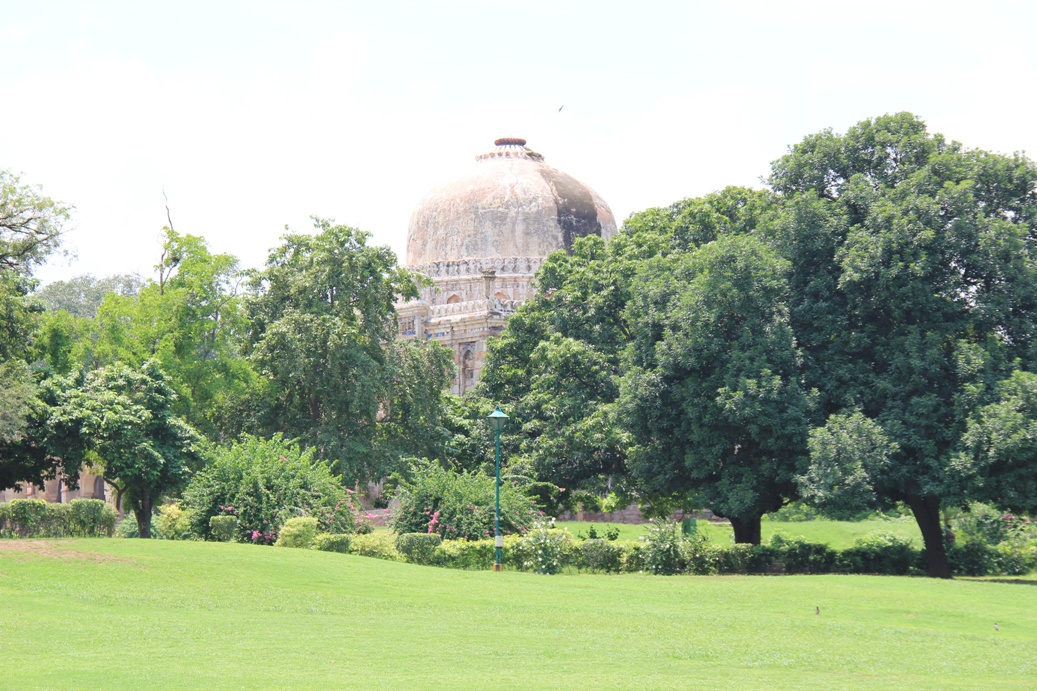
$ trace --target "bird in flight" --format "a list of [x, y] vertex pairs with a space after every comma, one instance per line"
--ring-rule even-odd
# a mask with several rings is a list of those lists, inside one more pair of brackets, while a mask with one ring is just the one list
[[564, 103], [563, 105], [559, 107], [558, 112], [561, 112], [564, 107]]

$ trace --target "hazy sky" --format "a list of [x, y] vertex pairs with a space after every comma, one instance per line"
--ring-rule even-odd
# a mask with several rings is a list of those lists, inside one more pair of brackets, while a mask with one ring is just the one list
[[1037, 152], [1037, 2], [779, 2], [607, 2], [454, 0], [335, 2], [60, 2], [0, 0], [0, 165], [77, 208], [65, 245], [78, 259], [53, 261], [38, 274], [46, 281], [82, 274], [151, 273], [166, 217], [164, 190], [177, 231], [204, 236], [214, 251], [233, 253], [247, 266], [260, 266], [287, 226], [309, 231], [311, 214], [362, 228], [403, 257], [409, 215], [426, 191], [468, 171], [498, 136], [521, 136], [549, 162], [598, 190], [621, 220], [636, 211], [735, 184], [759, 186], [771, 162], [806, 135], [828, 127], [840, 132], [864, 118], [908, 109], [951, 138], [987, 150]]

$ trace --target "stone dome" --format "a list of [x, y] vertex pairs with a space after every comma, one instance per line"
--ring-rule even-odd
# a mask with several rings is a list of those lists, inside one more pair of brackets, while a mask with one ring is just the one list
[[516, 257], [542, 258], [559, 249], [569, 250], [576, 238], [592, 234], [608, 239], [616, 232], [615, 219], [609, 207], [596, 192], [567, 174], [548, 166], [541, 155], [528, 148], [524, 139], [505, 138], [496, 140], [494, 150], [476, 157], [475, 169], [470, 175], [440, 187], [427, 194], [413, 213], [409, 226], [406, 264], [411, 267], [423, 267], [437, 262]]

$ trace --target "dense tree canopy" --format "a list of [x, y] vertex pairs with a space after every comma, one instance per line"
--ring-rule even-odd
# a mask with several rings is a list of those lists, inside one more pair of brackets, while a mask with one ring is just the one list
[[[965, 477], [981, 471], [958, 454], [969, 416], [994, 397], [998, 383], [1017, 368], [1033, 368], [1037, 314], [1037, 167], [1022, 156], [1007, 157], [971, 150], [927, 132], [924, 123], [906, 112], [859, 123], [842, 136], [827, 131], [808, 137], [775, 163], [770, 182], [781, 198], [769, 232], [779, 250], [792, 262], [792, 324], [804, 354], [807, 385], [819, 389], [822, 415], [843, 415], [856, 411], [873, 420], [896, 449], [882, 471], [867, 476], [877, 499], [906, 502], [917, 518], [925, 540], [930, 575], [950, 576], [938, 518], [942, 504], [969, 498]], [[825, 475], [826, 456], [814, 454], [814, 475]]]
[[720, 237], [687, 254], [676, 254], [646, 262], [634, 283], [634, 297], [627, 309], [634, 338], [628, 351], [619, 416], [632, 435], [629, 468], [641, 487], [653, 494], [687, 492], [733, 523], [736, 542], [760, 542], [760, 516], [778, 509], [795, 493], [794, 478], [805, 456], [810, 397], [801, 389], [799, 357], [787, 312], [786, 264], [759, 241], [745, 235]]
[[62, 460], [66, 476], [78, 475], [79, 465], [84, 459], [115, 488], [120, 498], [126, 497], [133, 508], [141, 537], [149, 538], [152, 509], [165, 494], [182, 488], [189, 478], [190, 470], [200, 467], [199, 435], [172, 411], [175, 394], [155, 361], [148, 361], [136, 371], [120, 364], [92, 371], [79, 382], [71, 382], [60, 391], [48, 421], [50, 453]]
[[[435, 345], [395, 345], [394, 305], [398, 300], [418, 295], [412, 277], [396, 263], [395, 255], [387, 248], [367, 246], [369, 233], [318, 219], [316, 235], [290, 234], [270, 254], [265, 268], [251, 276], [252, 295], [248, 302], [250, 358], [270, 384], [270, 432], [282, 432], [316, 448], [319, 457], [337, 463], [337, 468], [349, 482], [375, 480], [388, 474], [396, 458], [389, 454], [379, 428], [379, 415], [400, 431], [416, 431], [429, 424], [428, 394], [439, 398], [439, 388], [449, 381], [448, 361]], [[411, 395], [392, 385], [405, 383], [425, 389]]]

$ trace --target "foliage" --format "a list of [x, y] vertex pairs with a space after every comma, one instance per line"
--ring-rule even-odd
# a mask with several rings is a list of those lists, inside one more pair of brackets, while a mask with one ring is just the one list
[[69, 502], [70, 516], [72, 530], [71, 535], [85, 537], [112, 537], [117, 519], [117, 511], [105, 501], [97, 499], [77, 498]]
[[[392, 400], [388, 390], [396, 372], [404, 375], [415, 367], [436, 369], [443, 364], [442, 352], [433, 347], [423, 352], [431, 357], [419, 363], [420, 347], [385, 348], [394, 341], [394, 302], [417, 295], [414, 282], [387, 247], [368, 247], [369, 233], [316, 219], [317, 235], [290, 234], [269, 254], [265, 269], [250, 276], [248, 355], [271, 387], [271, 430], [283, 432], [316, 449], [318, 458], [338, 463], [337, 469], [350, 483], [378, 479], [392, 472], [396, 459], [382, 456], [377, 448], [379, 411], [394, 402], [397, 414], [410, 409], [420, 416], [429, 410], [420, 393], [411, 400]], [[416, 386], [430, 387], [438, 397], [440, 374], [429, 381], [410, 382]], [[390, 417], [394, 424], [409, 426], [394, 413]], [[419, 428], [432, 422], [427, 418], [414, 422]]]
[[[392, 517], [392, 528], [397, 534], [423, 532], [440, 534], [444, 539], [476, 540], [494, 535], [495, 505], [495, 478], [478, 471], [457, 471], [446, 469], [433, 462], [421, 460], [413, 462], [410, 472], [413, 479], [400, 479], [398, 491], [399, 505]], [[540, 513], [532, 502], [512, 482], [502, 482], [500, 490], [500, 529], [502, 535], [525, 532]]]
[[595, 572], [616, 573], [622, 570], [625, 549], [623, 544], [609, 540], [593, 538], [589, 538], [579, 543], [580, 555], [580, 566]]
[[[1013, 369], [1031, 370], [1036, 362], [1033, 335], [1037, 327], [1037, 246], [1033, 242], [1037, 205], [1037, 167], [1022, 155], [1002, 156], [967, 148], [926, 131], [925, 123], [910, 114], [898, 113], [860, 122], [841, 136], [828, 130], [806, 138], [773, 164], [769, 183], [780, 199], [762, 233], [791, 264], [789, 315], [802, 354], [805, 386], [817, 388], [820, 417], [858, 413], [881, 428], [882, 436], [895, 446], [886, 469], [855, 478], [855, 494], [873, 496], [880, 504], [902, 501], [911, 507], [924, 537], [928, 575], [950, 577], [939, 518], [942, 505], [984, 495], [984, 486], [1000, 493], [998, 476], [1024, 479], [1027, 457], [1002, 446], [1006, 455], [992, 457], [977, 428], [968, 453], [959, 452], [971, 417], [997, 397], [998, 382], [1011, 377]], [[849, 458], [833, 454], [834, 476], [844, 475]], [[860, 458], [863, 469], [882, 460]], [[812, 462], [824, 464], [820, 454]]]
[[237, 541], [272, 543], [287, 520], [302, 515], [315, 517], [322, 532], [349, 533], [355, 530], [357, 512], [352, 497], [326, 463], [314, 459], [314, 451], [285, 440], [278, 435], [268, 440], [246, 435], [239, 441], [227, 446], [211, 447], [208, 452], [209, 464], [194, 475], [182, 495], [182, 503], [195, 511], [193, 519], [195, 533], [208, 539], [211, 535], [209, 524], [211, 516], [232, 515], [238, 519]]
[[350, 542], [350, 553], [360, 556], [372, 557], [392, 561], [404, 561], [404, 557], [400, 554], [396, 548], [394, 539], [390, 534], [382, 532], [354, 535]]
[[398, 551], [408, 562], [419, 564], [431, 564], [436, 550], [442, 542], [442, 537], [437, 533], [429, 533], [404, 533], [397, 536], [395, 544]]
[[237, 532], [238, 520], [235, 516], [229, 515], [218, 515], [210, 517], [209, 522], [209, 535], [212, 540], [223, 542], [232, 542]]
[[159, 362], [177, 396], [174, 412], [210, 437], [227, 438], [257, 427], [254, 399], [262, 396], [261, 381], [239, 351], [247, 324], [238, 291], [241, 276], [236, 259], [232, 255], [211, 253], [203, 238], [177, 232], [167, 227], [164, 231], [162, 251], [153, 276], [135, 291], [107, 292], [90, 327], [89, 337], [80, 339], [74, 358], [91, 367], [106, 366], [119, 361], [135, 367], [152, 358]]
[[111, 293], [125, 297], [134, 297], [140, 292], [144, 284], [144, 279], [137, 274], [124, 274], [97, 278], [88, 274], [65, 280], [54, 281], [36, 291], [33, 296], [42, 303], [50, 313], [63, 311], [72, 316], [89, 319], [94, 318], [107, 295]]
[[566, 488], [558, 486], [548, 482], [531, 482], [522, 487], [523, 493], [535, 502], [538, 507], [543, 511], [545, 516], [552, 517], [558, 517], [563, 511], [571, 510], [571, 494], [567, 492]]
[[952, 523], [957, 534], [978, 539], [991, 546], [1004, 542], [1037, 540], [1037, 524], [1025, 517], [1002, 512], [991, 506], [977, 502], [968, 506], [966, 511], [961, 512]]
[[349, 553], [351, 542], [353, 536], [349, 534], [319, 533], [314, 537], [312, 544], [312, 548], [316, 550], [322, 551], [342, 553]]
[[640, 538], [642, 545], [641, 556], [644, 571], [657, 575], [671, 575], [679, 573], [685, 568], [682, 544], [682, 538], [677, 528], [677, 524], [671, 521], [657, 519], [652, 521], [646, 535]]
[[567, 531], [554, 528], [553, 522], [537, 521], [526, 533], [516, 547], [516, 555], [522, 568], [540, 574], [548, 575], [559, 573], [568, 564], [573, 562], [575, 553], [572, 537]]
[[[70, 465], [89, 454], [106, 481], [115, 488], [120, 501], [126, 494], [138, 521], [141, 537], [150, 537], [150, 519], [153, 505], [166, 494], [180, 489], [186, 483], [191, 468], [200, 465], [199, 438], [196, 432], [173, 412], [174, 393], [156, 362], [148, 361], [136, 371], [120, 364], [87, 373], [81, 384], [68, 386], [59, 392], [48, 422], [51, 432], [49, 450]], [[66, 468], [65, 477], [72, 476], [74, 468]]]
[[318, 519], [311, 517], [300, 517], [288, 519], [281, 527], [275, 546], [306, 549], [312, 548], [318, 529]]
[[67, 504], [50, 503], [37, 499], [15, 499], [10, 502], [0, 504], [0, 537], [109, 537], [113, 535], [117, 515], [113, 507], [100, 500], [78, 498]]
[[28, 275], [48, 257], [58, 247], [65, 223], [69, 220], [73, 208], [42, 195], [39, 188], [24, 184], [18, 175], [6, 170], [0, 170], [0, 273], [13, 272]]
[[192, 510], [183, 508], [180, 504], [170, 503], [159, 507], [157, 516], [154, 520], [157, 531], [157, 537], [161, 539], [174, 540], [182, 540], [197, 539], [192, 526]]
[[783, 564], [785, 573], [793, 574], [802, 573], [826, 573], [831, 572], [836, 561], [837, 553], [826, 545], [808, 542], [804, 537], [790, 537], [777, 533], [770, 538], [769, 545], [773, 551], [774, 557]]
[[[490, 570], [495, 562], [495, 542], [492, 538], [479, 540], [445, 540], [437, 547], [432, 557], [432, 565], [448, 568], [475, 570]], [[522, 568], [520, 560], [518, 546], [523, 538], [517, 534], [504, 537], [503, 560], [504, 567], [517, 570]]]
[[921, 562], [920, 552], [905, 538], [886, 532], [880, 531], [858, 538], [853, 547], [842, 551], [837, 558], [838, 568], [854, 573], [868, 573], [892, 575], [905, 575], [913, 572]]
[[641, 267], [626, 314], [634, 337], [628, 354], [619, 407], [634, 444], [629, 451], [628, 467], [642, 489], [650, 495], [692, 494], [699, 502], [731, 520], [738, 542], [760, 542], [760, 516], [777, 509], [796, 494], [794, 474], [805, 455], [810, 397], [801, 387], [799, 356], [787, 311], [787, 264], [762, 243], [748, 236], [723, 236], [688, 254], [650, 260]]

